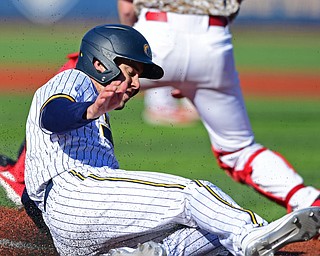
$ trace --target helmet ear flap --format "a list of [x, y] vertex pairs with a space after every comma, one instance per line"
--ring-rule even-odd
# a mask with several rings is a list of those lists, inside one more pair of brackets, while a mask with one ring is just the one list
[[[117, 73], [118, 70], [120, 69], [113, 68], [112, 70], [113, 64], [110, 69], [110, 66], [109, 68], [104, 65], [101, 61], [94, 57], [92, 62], [92, 66], [95, 68], [97, 73], [94, 75], [96, 80], [101, 84], [103, 85], [111, 80], [111, 76], [112, 78], [112, 79], [117, 76], [121, 72]], [[96, 66], [95, 63], [98, 62], [104, 67], [104, 71], [99, 70], [99, 67]]]
[[[101, 84], [105, 86], [109, 82], [121, 73], [120, 68], [116, 65], [112, 59], [105, 58], [101, 58], [99, 59], [94, 56], [98, 56], [100, 55], [95, 53], [96, 49], [91, 46], [91, 44], [87, 44], [86, 42], [82, 42], [82, 48], [86, 49], [84, 54], [80, 49], [80, 52], [78, 60], [76, 67], [77, 69], [82, 71]], [[94, 61], [97, 60], [107, 69], [103, 72], [101, 72], [97, 70], [94, 66]]]

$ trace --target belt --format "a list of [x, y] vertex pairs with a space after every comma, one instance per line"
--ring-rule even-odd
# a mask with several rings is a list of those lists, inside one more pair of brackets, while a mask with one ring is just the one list
[[[145, 15], [146, 20], [153, 21], [167, 22], [168, 21], [167, 14], [166, 12], [155, 12], [148, 11]], [[224, 27], [228, 25], [228, 18], [227, 18], [223, 16], [214, 16], [210, 15], [209, 18], [209, 26], [219, 26]]]

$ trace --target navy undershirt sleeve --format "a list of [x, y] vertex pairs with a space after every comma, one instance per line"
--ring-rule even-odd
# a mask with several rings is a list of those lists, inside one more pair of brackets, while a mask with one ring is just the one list
[[51, 101], [42, 109], [40, 121], [41, 127], [51, 132], [56, 133], [64, 133], [76, 129], [85, 125], [93, 121], [94, 120], [87, 120], [85, 116], [86, 115], [86, 111], [89, 106], [93, 104], [93, 102], [73, 102], [68, 99], [64, 98], [56, 98]]

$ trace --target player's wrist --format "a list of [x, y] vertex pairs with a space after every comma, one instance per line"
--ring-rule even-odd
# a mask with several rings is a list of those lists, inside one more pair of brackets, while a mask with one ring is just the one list
[[93, 120], [99, 118], [100, 115], [97, 115], [97, 111], [95, 111], [93, 110], [94, 106], [94, 104], [91, 105], [87, 108], [86, 108], [84, 113], [83, 114], [82, 118], [85, 120]]

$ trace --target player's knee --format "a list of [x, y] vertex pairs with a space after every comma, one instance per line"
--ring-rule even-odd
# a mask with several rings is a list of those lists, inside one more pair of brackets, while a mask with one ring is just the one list
[[257, 155], [266, 150], [267, 149], [258, 144], [253, 144], [233, 152], [227, 152], [215, 150], [212, 146], [212, 150], [216, 158], [218, 164], [220, 168], [224, 170], [231, 178], [238, 182], [249, 184], [253, 183], [252, 182], [251, 177], [252, 172], [252, 168], [251, 164]]

